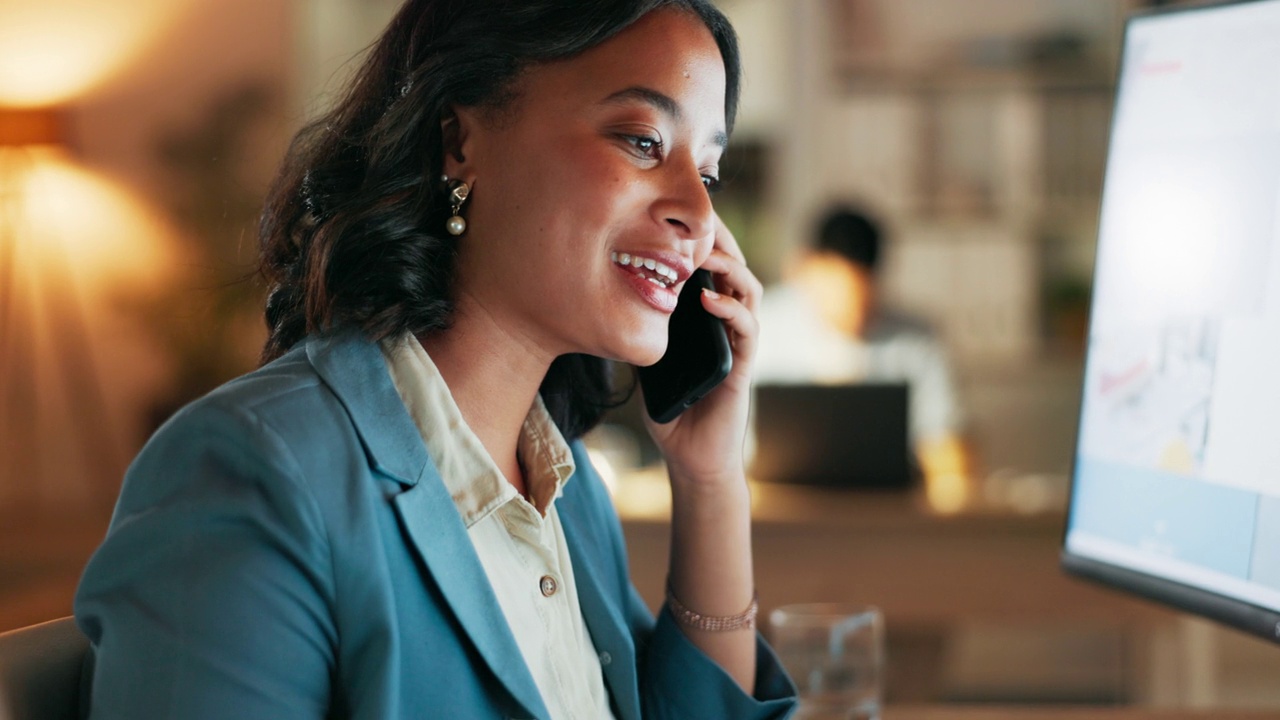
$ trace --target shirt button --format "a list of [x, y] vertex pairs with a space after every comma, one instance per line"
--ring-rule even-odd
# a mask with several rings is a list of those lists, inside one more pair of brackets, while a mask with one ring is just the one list
[[599, 653], [599, 661], [602, 666], [607, 666], [611, 664], [612, 658], [608, 651]]
[[558, 585], [555, 579], [549, 575], [544, 575], [540, 581], [540, 589], [542, 594], [546, 597], [550, 597], [556, 593], [558, 588]]

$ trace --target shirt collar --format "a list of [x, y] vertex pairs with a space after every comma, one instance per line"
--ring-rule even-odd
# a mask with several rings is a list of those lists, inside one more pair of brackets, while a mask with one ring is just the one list
[[[419, 431], [465, 524], [469, 528], [507, 503], [521, 499], [515, 489], [505, 478], [478, 438], [466, 423], [448, 387], [431, 358], [413, 334], [406, 334], [383, 341], [382, 348], [394, 385]], [[539, 394], [535, 398], [523, 424], [516, 448], [524, 470], [530, 502], [544, 516], [552, 502], [562, 494], [564, 485], [576, 469], [570, 448], [552, 420]]]

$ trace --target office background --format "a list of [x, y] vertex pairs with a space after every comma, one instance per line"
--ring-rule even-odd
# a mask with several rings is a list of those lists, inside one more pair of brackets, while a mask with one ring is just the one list
[[[832, 202], [854, 202], [879, 216], [889, 233], [884, 285], [887, 302], [931, 321], [951, 351], [978, 465], [961, 495], [887, 502], [842, 495], [815, 516], [803, 493], [762, 494], [758, 540], [802, 558], [787, 574], [763, 557], [761, 601], [839, 599], [882, 604], [891, 623], [891, 701], [1090, 702], [1280, 708], [1280, 648], [1057, 576], [1053, 550], [1063, 517], [1079, 396], [1094, 240], [1114, 77], [1125, 15], [1149, 4], [1135, 0], [719, 0], [742, 36], [746, 77], [740, 121], [723, 169], [728, 188], [716, 201], [763, 282], [775, 282], [807, 239], [817, 213]], [[259, 201], [293, 132], [324, 105], [398, 4], [393, 0], [52, 0], [39, 3], [0, 3], [0, 631], [66, 614], [78, 570], [104, 529], [123, 469], [153, 428], [181, 404], [255, 365], [262, 338], [261, 287], [252, 280]], [[662, 558], [661, 499], [623, 477], [617, 490], [639, 576]], [[950, 614], [919, 601], [942, 576], [959, 596]], [[1077, 615], [1038, 595], [1069, 587]], [[1007, 605], [964, 600], [964, 593], [1027, 598]], [[940, 546], [969, 548], [944, 568]], [[882, 561], [909, 546], [910, 567]], [[839, 580], [806, 585], [816, 575]]]

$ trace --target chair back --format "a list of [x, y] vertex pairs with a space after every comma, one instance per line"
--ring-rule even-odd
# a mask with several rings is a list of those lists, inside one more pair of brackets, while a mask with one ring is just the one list
[[89, 643], [70, 616], [0, 634], [0, 720], [79, 720], [79, 703], [82, 675]]

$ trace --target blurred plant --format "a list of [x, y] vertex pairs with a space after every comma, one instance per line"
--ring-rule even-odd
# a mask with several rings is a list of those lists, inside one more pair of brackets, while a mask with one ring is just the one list
[[1087, 341], [1089, 314], [1092, 292], [1090, 280], [1083, 278], [1067, 276], [1050, 279], [1044, 284], [1042, 304], [1046, 339], [1054, 347], [1073, 357], [1082, 357]]
[[1087, 339], [1088, 321], [1092, 294], [1093, 242], [1093, 230], [1087, 226], [1071, 229], [1061, 225], [1042, 233], [1039, 239], [1040, 259], [1040, 305], [1042, 336], [1048, 350], [1074, 358], [1082, 358]]
[[154, 149], [169, 178], [167, 193], [162, 200], [181, 230], [179, 255], [185, 262], [158, 291], [128, 294], [121, 299], [126, 308], [142, 321], [174, 366], [169, 390], [152, 405], [151, 420], [156, 427], [177, 409], [223, 382], [252, 368], [265, 333], [260, 320], [263, 292], [256, 278], [256, 222], [262, 206], [262, 191], [250, 176], [257, 133], [277, 102], [278, 93], [266, 84], [253, 83], [237, 87], [217, 98], [201, 123], [162, 134]]
[[715, 197], [714, 204], [717, 214], [733, 234], [753, 270], [765, 283], [776, 280], [776, 268], [771, 266], [770, 250], [778, 241], [767, 234], [771, 226], [766, 195], [771, 147], [763, 142], [751, 139], [735, 139], [726, 152], [721, 162], [721, 189]]

